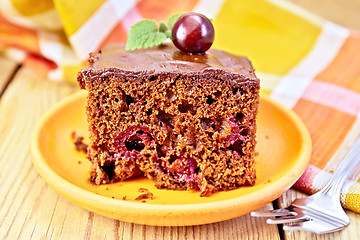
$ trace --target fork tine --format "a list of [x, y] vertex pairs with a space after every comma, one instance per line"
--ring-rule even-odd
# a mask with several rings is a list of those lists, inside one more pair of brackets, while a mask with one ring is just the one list
[[350, 224], [350, 219], [342, 208], [339, 200], [342, 187], [345, 181], [355, 166], [360, 163], [360, 138], [358, 138], [352, 148], [338, 167], [325, 187], [317, 193], [311, 196], [294, 200], [289, 206], [278, 210], [252, 212], [250, 216], [261, 217], [278, 217], [276, 218], [268, 218], [266, 222], [269, 224], [291, 224], [289, 225], [284, 225], [283, 229], [287, 231], [292, 230], [301, 230], [313, 232], [318, 234], [334, 232], [343, 229]]
[[267, 219], [266, 222], [268, 224], [280, 224], [297, 223], [302, 222], [310, 220], [309, 218], [302, 216], [304, 217], [288, 217], [272, 219]]
[[299, 230], [311, 232], [318, 234], [322, 234], [339, 231], [340, 230], [346, 227], [346, 225], [339, 224], [335, 225], [330, 225], [329, 227], [328, 223], [324, 222], [312, 221], [304, 221], [306, 222], [301, 222], [296, 224], [286, 225], [283, 226], [283, 230], [286, 231], [292, 231]]
[[259, 211], [255, 211], [250, 213], [251, 216], [256, 217], [274, 217], [289, 216], [293, 216], [297, 215], [296, 212], [291, 211], [287, 209], [275, 209], [277, 210]]
[[301, 223], [297, 223], [299, 224], [284, 225], [283, 228], [284, 231], [293, 231], [300, 230], [304, 230], [302, 226], [304, 225]]

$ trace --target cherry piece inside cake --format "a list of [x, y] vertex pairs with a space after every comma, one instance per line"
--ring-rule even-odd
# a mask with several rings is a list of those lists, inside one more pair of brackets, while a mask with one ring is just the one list
[[123, 45], [113, 45], [101, 52], [92, 55], [89, 60], [89, 68], [79, 71], [78, 78], [80, 87], [89, 91], [86, 108], [90, 134], [90, 143], [88, 151], [88, 157], [92, 164], [90, 180], [95, 184], [105, 184], [143, 175], [155, 181], [156, 188], [164, 189], [181, 190], [196, 189], [201, 191], [201, 196], [207, 196], [216, 191], [229, 190], [245, 185], [254, 185], [256, 176], [254, 155], [255, 151], [256, 118], [259, 101], [259, 81], [250, 62], [247, 58], [233, 55], [219, 50], [211, 49], [204, 54], [192, 54], [181, 52], [170, 44], [143, 50], [125, 51]]

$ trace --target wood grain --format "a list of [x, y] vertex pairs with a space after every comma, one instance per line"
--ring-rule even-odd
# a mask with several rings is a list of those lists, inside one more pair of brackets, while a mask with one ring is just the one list
[[[12, 61], [0, 56], [0, 94], [6, 86], [6, 90], [0, 99], [0, 239], [164, 239], [281, 239], [277, 227], [266, 225], [264, 219], [252, 218], [248, 215], [217, 223], [197, 226], [183, 227], [162, 227], [148, 226], [128, 223], [103, 217], [83, 209], [65, 199], [56, 192], [38, 175], [31, 162], [29, 150], [29, 143], [33, 128], [43, 113], [57, 102], [78, 89], [78, 87], [65, 84], [51, 82], [38, 76], [28, 69], [23, 67], [16, 71], [19, 65]], [[343, 26], [360, 30], [360, 2], [356, 0], [289, 0], [327, 19]], [[360, 215], [347, 211], [352, 221], [350, 226], [341, 232], [323, 235], [319, 235], [303, 232], [286, 232], [281, 237], [285, 239], [360, 239], [360, 234], [357, 230], [360, 226]], [[295, 198], [305, 195], [293, 189], [285, 193], [278, 201], [279, 206], [287, 205]], [[269, 204], [262, 209], [271, 209], [273, 205]], [[16, 75], [12, 78], [14, 71]]]
[[29, 237], [27, 226], [35, 220], [34, 224], [38, 226], [38, 220], [34, 216], [40, 208], [47, 185], [39, 176], [32, 165], [29, 152], [29, 142], [33, 127], [39, 119], [42, 114], [52, 105], [76, 89], [74, 86], [68, 86], [64, 84], [56, 84], [45, 79], [40, 78], [27, 68], [21, 68], [5, 91], [0, 100], [0, 117], [1, 121], [0, 130], [0, 173], [1, 177], [0, 182], [0, 237], [7, 237], [10, 239], [15, 239], [22, 234], [26, 233]]
[[19, 65], [15, 62], [1, 55], [0, 56], [0, 64], [1, 68], [0, 81], [0, 97], [1, 95], [5, 89], [4, 88], [6, 87], [14, 72], [17, 68]]

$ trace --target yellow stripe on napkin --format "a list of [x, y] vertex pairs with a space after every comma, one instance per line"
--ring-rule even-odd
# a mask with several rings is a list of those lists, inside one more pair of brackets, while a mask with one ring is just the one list
[[27, 0], [9, 0], [14, 8], [23, 16], [31, 16], [43, 13], [48, 11], [54, 8], [54, 5], [52, 1], [46, 0], [39, 0], [35, 1]]
[[345, 206], [346, 208], [355, 212], [360, 213], [360, 202], [359, 198], [360, 188], [360, 180], [359, 178], [358, 182], [354, 183], [346, 194], [345, 201]]
[[89, 1], [85, 0], [69, 1], [58, 0], [54, 0], [54, 3], [58, 11], [63, 22], [65, 32], [69, 36], [76, 32], [80, 28], [98, 9], [106, 0], [93, 0]]
[[273, 74], [285, 74], [302, 59], [303, 59], [313, 46], [321, 31], [320, 27], [280, 7], [276, 6], [269, 2], [261, 0], [244, 1], [232, 0], [226, 0], [214, 22], [216, 34], [214, 48], [219, 48], [237, 54], [246, 55], [251, 59], [257, 71], [265, 72]]

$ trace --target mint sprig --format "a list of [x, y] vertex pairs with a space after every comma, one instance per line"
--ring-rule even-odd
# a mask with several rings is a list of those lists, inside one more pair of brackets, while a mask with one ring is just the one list
[[138, 22], [131, 27], [128, 38], [125, 48], [127, 50], [133, 50], [142, 48], [146, 49], [155, 46], [160, 45], [169, 38], [171, 39], [171, 31], [173, 26], [176, 21], [182, 14], [176, 14], [171, 16], [167, 22], [167, 25], [162, 22], [158, 25], [155, 21], [146, 19]]

